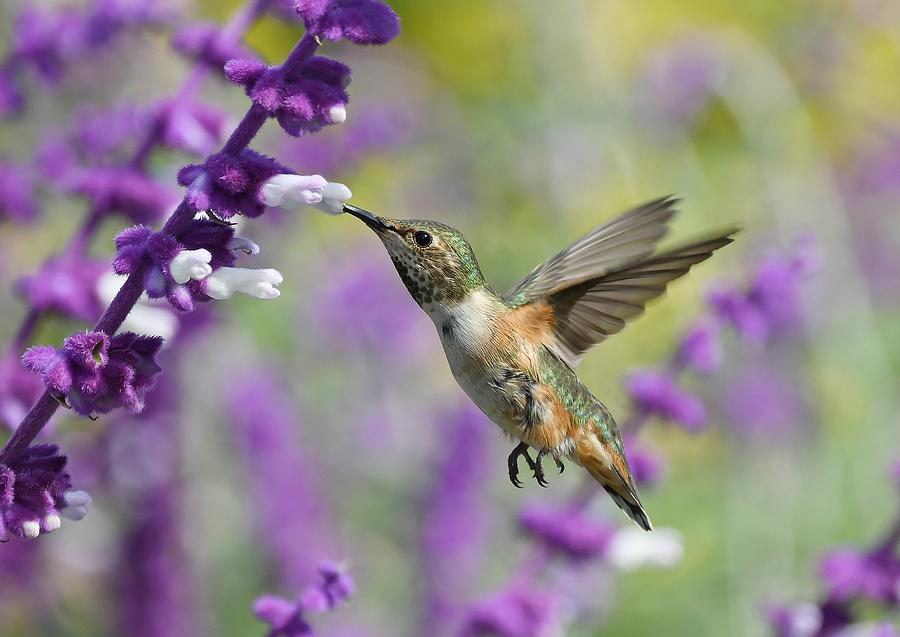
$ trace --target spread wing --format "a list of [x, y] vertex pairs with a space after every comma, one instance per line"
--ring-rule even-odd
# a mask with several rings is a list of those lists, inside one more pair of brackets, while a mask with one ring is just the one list
[[[585, 352], [593, 345], [620, 331], [628, 320], [642, 313], [647, 302], [663, 293], [669, 282], [687, 273], [692, 266], [708, 258], [716, 250], [732, 242], [733, 230], [665, 252], [653, 254], [656, 243], [666, 232], [666, 224], [674, 212], [672, 207], [676, 200], [666, 197], [626, 213], [594, 231], [536, 269], [509, 293], [507, 298], [512, 304], [520, 306], [538, 304], [550, 306], [552, 341], [548, 345], [572, 367], [576, 366]], [[612, 254], [605, 254], [608, 247]]]
[[574, 367], [589, 348], [623, 329], [628, 320], [642, 313], [646, 303], [664, 292], [668, 283], [686, 274], [692, 266], [709, 258], [714, 251], [732, 242], [733, 231], [660, 254], [603, 275], [551, 293], [545, 299], [552, 309], [555, 320], [554, 332], [555, 342], [552, 346], [561, 357]]
[[519, 305], [542, 297], [556, 290], [602, 275], [626, 264], [648, 257], [654, 250], [657, 243], [668, 231], [668, 223], [675, 212], [674, 206], [678, 200], [673, 197], [664, 197], [628, 211], [593, 230], [535, 269], [504, 296], [513, 303]]

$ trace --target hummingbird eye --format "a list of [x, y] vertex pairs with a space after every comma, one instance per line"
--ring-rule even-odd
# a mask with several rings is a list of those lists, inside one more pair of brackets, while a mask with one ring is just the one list
[[418, 247], [425, 248], [431, 245], [433, 240], [431, 235], [427, 232], [423, 231], [417, 231], [414, 235], [414, 241]]

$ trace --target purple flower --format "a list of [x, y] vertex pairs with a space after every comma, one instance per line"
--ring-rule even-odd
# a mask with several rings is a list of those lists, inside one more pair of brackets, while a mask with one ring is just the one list
[[581, 511], [530, 506], [524, 509], [520, 515], [520, 524], [525, 533], [536, 539], [552, 550], [574, 561], [580, 562], [600, 557], [605, 553], [615, 532], [615, 528], [592, 519]]
[[24, 277], [17, 282], [16, 290], [35, 309], [44, 312], [56, 312], [66, 317], [87, 322], [96, 321], [102, 310], [97, 293], [98, 279], [107, 267], [103, 262], [86, 258], [72, 252], [47, 260], [38, 273]]
[[719, 288], [710, 292], [707, 297], [708, 301], [718, 316], [732, 325], [743, 337], [752, 342], [762, 342], [767, 338], [769, 327], [763, 311], [749, 300], [744, 293], [734, 288]]
[[722, 359], [722, 350], [719, 336], [720, 330], [719, 323], [710, 316], [699, 321], [686, 332], [679, 345], [676, 355], [676, 360], [678, 364], [695, 370], [702, 373], [710, 373], [714, 371], [720, 366]]
[[232, 59], [249, 57], [247, 50], [238, 44], [224, 42], [220, 27], [213, 23], [197, 23], [185, 26], [178, 30], [172, 40], [173, 47], [182, 54], [196, 60], [200, 61], [217, 70], [222, 68], [228, 60]]
[[329, 40], [347, 39], [357, 44], [369, 45], [384, 44], [396, 37], [399, 33], [399, 19], [390, 7], [377, 0], [297, 0], [296, 5], [297, 13], [303, 20], [308, 31], [322, 38]]
[[244, 86], [248, 96], [271, 116], [277, 118], [278, 122], [287, 133], [294, 136], [317, 131], [326, 125], [343, 122], [346, 118], [346, 105], [349, 98], [345, 90], [350, 81], [350, 68], [337, 61], [323, 56], [314, 56], [302, 69], [297, 77], [287, 78], [280, 67], [267, 67], [258, 61], [242, 59], [229, 61], [225, 67], [226, 78], [235, 83]]
[[27, 369], [41, 375], [46, 386], [78, 413], [87, 416], [107, 412], [121, 406], [131, 413], [139, 413], [143, 407], [144, 396], [154, 386], [154, 378], [161, 370], [154, 358], [162, 344], [162, 338], [142, 336], [127, 332], [112, 337], [100, 332], [80, 332], [67, 337], [61, 350], [48, 346], [31, 347], [23, 356], [23, 363]]
[[37, 377], [23, 368], [17, 356], [7, 356], [0, 359], [0, 423], [12, 430], [16, 428], [43, 391], [43, 385]]
[[0, 69], [0, 117], [7, 117], [21, 110], [24, 104], [24, 97], [16, 85], [11, 73], [1, 68]]
[[509, 637], [540, 637], [551, 634], [556, 634], [561, 623], [561, 616], [558, 603], [550, 593], [520, 585], [515, 585], [470, 609], [471, 610], [458, 637], [480, 637], [484, 636]]
[[162, 130], [163, 143], [172, 148], [191, 154], [203, 156], [213, 151], [224, 138], [227, 126], [227, 116], [221, 110], [207, 103], [181, 98], [163, 103], [158, 113]]
[[831, 597], [838, 601], [846, 601], [856, 597], [864, 597], [881, 602], [896, 602], [900, 580], [900, 561], [889, 553], [865, 554], [857, 549], [838, 549], [823, 559], [820, 566], [820, 574], [828, 589]]
[[821, 609], [817, 605], [810, 603], [804, 603], [791, 606], [774, 605], [767, 609], [768, 620], [774, 630], [775, 637], [816, 637], [821, 626], [823, 618]]
[[65, 471], [66, 457], [60, 454], [57, 446], [45, 444], [32, 446], [8, 463], [0, 465], [0, 541], [6, 541], [12, 536], [23, 538], [35, 538], [42, 532], [47, 533], [58, 529], [61, 523], [60, 515], [69, 504], [67, 498], [72, 498], [74, 508], [82, 504], [86, 493], [69, 491], [71, 486], [69, 475]]
[[149, 110], [134, 104], [123, 104], [109, 109], [86, 108], [80, 109], [75, 118], [76, 126], [69, 141], [71, 151], [81, 157], [84, 163], [95, 165], [121, 159], [124, 150], [140, 137], [151, 123], [152, 114]]
[[[228, 405], [254, 510], [252, 517], [257, 523], [257, 531], [268, 548], [272, 563], [285, 585], [298, 588], [314, 574], [317, 556], [334, 549], [334, 530], [313, 460], [304, 450], [296, 417], [297, 407], [286, 398], [289, 394], [279, 378], [269, 368], [255, 368], [240, 376], [229, 397]], [[304, 537], [302, 544], [297, 542], [298, 537]]]
[[443, 443], [437, 449], [437, 465], [428, 473], [434, 477], [424, 496], [424, 512], [421, 535], [424, 623], [419, 634], [438, 634], [438, 626], [450, 623], [455, 617], [467, 585], [480, 566], [480, 549], [487, 528], [488, 506], [483, 497], [482, 488], [488, 476], [489, 458], [487, 439], [491, 432], [485, 417], [473, 404], [467, 403], [449, 414], [440, 425]]
[[651, 486], [659, 481], [666, 468], [664, 459], [656, 452], [636, 441], [625, 440], [626, 457], [634, 479], [639, 487]]
[[24, 167], [9, 163], [0, 163], [0, 223], [6, 220], [22, 223], [32, 222], [38, 215], [40, 210], [35, 194], [35, 180], [31, 172]]
[[181, 185], [189, 187], [186, 199], [195, 211], [210, 211], [222, 219], [228, 219], [238, 214], [253, 218], [261, 215], [266, 210], [261, 188], [266, 180], [278, 174], [292, 172], [273, 159], [247, 149], [235, 157], [221, 153], [210, 155], [202, 165], [195, 164], [186, 166], [179, 171], [178, 180]]
[[149, 177], [142, 171], [132, 168], [123, 168], [119, 167], [103, 168], [96, 167], [89, 170], [79, 171], [68, 178], [65, 185], [69, 191], [87, 197], [96, 209], [107, 214], [122, 213], [136, 223], [153, 223], [162, 218], [174, 202], [174, 193]]
[[354, 593], [355, 585], [353, 580], [342, 566], [331, 562], [323, 562], [319, 567], [319, 581], [305, 590], [300, 596], [298, 600], [293, 602], [283, 598], [265, 595], [258, 598], [254, 604], [254, 615], [271, 626], [267, 637], [302, 637], [313, 634], [305, 614], [326, 612], [332, 610], [345, 601]]
[[729, 382], [721, 396], [721, 408], [729, 424], [733, 425], [736, 431], [746, 437], [755, 438], [768, 442], [793, 433], [807, 421], [806, 407], [801, 393], [797, 391], [798, 381], [787, 376], [777, 369], [747, 367]]
[[698, 398], [679, 387], [670, 373], [659, 370], [646, 370], [630, 374], [626, 380], [626, 389], [639, 410], [679, 423], [687, 430], [693, 432], [699, 431], [705, 426], [707, 417], [704, 405]]

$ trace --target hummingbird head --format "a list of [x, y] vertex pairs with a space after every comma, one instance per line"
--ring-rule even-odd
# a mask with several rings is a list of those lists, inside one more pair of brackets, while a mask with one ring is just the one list
[[404, 220], [383, 218], [352, 205], [344, 204], [344, 211], [360, 219], [379, 236], [406, 287], [416, 302], [426, 310], [436, 304], [450, 304], [463, 300], [470, 292], [484, 285], [484, 280], [472, 248], [458, 230], [436, 221], [414, 219]]

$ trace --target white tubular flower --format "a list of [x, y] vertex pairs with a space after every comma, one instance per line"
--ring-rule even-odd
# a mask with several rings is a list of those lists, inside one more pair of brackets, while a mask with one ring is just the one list
[[340, 214], [343, 210], [343, 202], [352, 196], [350, 189], [342, 183], [334, 182], [329, 182], [319, 175], [308, 176], [285, 174], [279, 174], [267, 180], [262, 187], [263, 200], [267, 206], [294, 207], [301, 205], [313, 206], [329, 214]]
[[60, 528], [61, 524], [61, 519], [59, 515], [54, 514], [50, 514], [45, 517], [44, 522], [44, 528], [47, 532], [51, 532], [56, 530]]
[[621, 570], [629, 571], [644, 567], [665, 568], [672, 568], [680, 562], [684, 554], [684, 539], [680, 532], [672, 528], [656, 528], [652, 534], [636, 528], [626, 527], [616, 532], [609, 547], [608, 558], [611, 563]]
[[169, 268], [172, 278], [176, 283], [181, 284], [187, 283], [190, 279], [201, 280], [207, 277], [212, 273], [212, 269], [209, 264], [212, 258], [211, 254], [208, 250], [202, 249], [195, 250], [183, 250], [173, 257], [170, 263]]
[[205, 280], [206, 286], [205, 292], [210, 297], [217, 300], [229, 299], [234, 293], [239, 292], [262, 299], [273, 299], [278, 297], [280, 293], [276, 286], [283, 282], [283, 276], [275, 269], [255, 269], [223, 267], [217, 269]]
[[322, 191], [322, 201], [314, 206], [327, 214], [334, 215], [342, 214], [344, 202], [352, 197], [350, 189], [344, 184], [337, 182], [329, 182]]
[[347, 118], [347, 114], [345, 106], [342, 104], [337, 104], [328, 109], [328, 119], [330, 123], [337, 124], [345, 122]]
[[25, 536], [29, 539], [33, 539], [38, 537], [41, 531], [40, 524], [37, 520], [30, 520], [22, 523], [22, 531]]
[[[176, 334], [178, 326], [178, 320], [174, 313], [168, 309], [168, 305], [152, 301], [144, 294], [128, 315], [118, 331], [130, 331], [141, 335], [160, 336], [167, 342]], [[97, 290], [99, 297], [108, 305], [116, 295], [127, 278], [107, 271], [98, 279]]]
[[62, 516], [74, 521], [78, 521], [84, 518], [88, 512], [88, 508], [92, 501], [91, 496], [85, 491], [79, 489], [74, 491], [69, 491], [64, 494], [66, 506], [60, 512]]
[[238, 253], [250, 256], [251, 255], [256, 255], [260, 253], [260, 246], [251, 240], [243, 237], [234, 236], [227, 244], [227, 248], [238, 257]]

